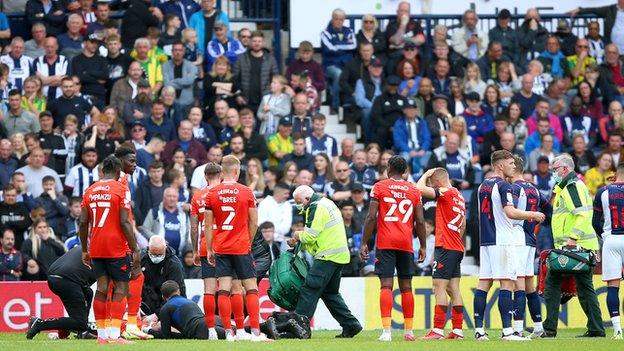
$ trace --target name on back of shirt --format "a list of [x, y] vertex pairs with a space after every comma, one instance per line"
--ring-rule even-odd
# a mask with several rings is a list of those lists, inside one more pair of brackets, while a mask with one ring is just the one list
[[89, 200], [92, 201], [109, 201], [112, 199], [112, 195], [110, 194], [90, 194], [89, 196]]

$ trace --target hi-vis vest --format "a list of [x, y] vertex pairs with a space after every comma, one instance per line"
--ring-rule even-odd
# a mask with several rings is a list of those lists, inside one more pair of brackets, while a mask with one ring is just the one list
[[341, 213], [337, 206], [330, 200], [324, 197], [314, 194], [309, 205], [305, 211], [305, 226], [303, 231], [300, 235], [300, 240], [303, 245], [303, 249], [309, 253], [316, 259], [329, 261], [340, 264], [345, 264], [350, 262], [350, 252], [348, 247], [344, 224]]
[[598, 250], [599, 246], [596, 234], [592, 226], [592, 217], [593, 213], [592, 200], [586, 185], [581, 181], [572, 173], [554, 187], [553, 191], [554, 195], [553, 204], [553, 214], [551, 223], [555, 249], [565, 244], [568, 239], [572, 239], [576, 240], [579, 246], [585, 249]]

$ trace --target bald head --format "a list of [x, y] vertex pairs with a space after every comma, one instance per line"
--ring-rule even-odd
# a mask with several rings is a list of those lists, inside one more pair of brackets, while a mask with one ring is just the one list
[[166, 250], [166, 242], [163, 236], [153, 235], [149, 240], [149, 244], [148, 249], [150, 254], [156, 256], [160, 256], [165, 254]]

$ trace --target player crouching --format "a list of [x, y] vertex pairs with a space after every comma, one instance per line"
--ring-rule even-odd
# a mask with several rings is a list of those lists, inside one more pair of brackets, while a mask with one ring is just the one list
[[[433, 284], [436, 303], [434, 315], [434, 327], [421, 340], [431, 340], [444, 339], [444, 329], [448, 307], [447, 292], [451, 298], [452, 308], [451, 316], [452, 320], [452, 330], [445, 338], [450, 339], [464, 339], [462, 328], [463, 320], [463, 302], [459, 286], [461, 273], [460, 266], [464, 252], [464, 246], [462, 238], [465, 232], [465, 202], [461, 193], [451, 185], [448, 173], [444, 168], [435, 168], [427, 171], [415, 185], [424, 197], [437, 200], [435, 216], [436, 220], [435, 231], [435, 245], [433, 269]], [[429, 180], [430, 186], [426, 185]]]

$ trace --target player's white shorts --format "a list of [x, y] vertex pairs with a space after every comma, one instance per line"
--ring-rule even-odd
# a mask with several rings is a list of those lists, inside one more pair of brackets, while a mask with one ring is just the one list
[[604, 240], [602, 251], [602, 281], [617, 280], [622, 279], [622, 270], [624, 263], [624, 235], [608, 235]]
[[523, 246], [517, 247], [517, 257], [518, 261], [517, 276], [520, 277], [533, 277], [534, 275], [535, 256], [536, 248], [534, 247], [525, 245]]
[[494, 245], [490, 246], [480, 246], [480, 260], [479, 279], [491, 279], [498, 280], [505, 279], [516, 280], [518, 273], [518, 263], [516, 251], [518, 250], [518, 246], [506, 245]]

